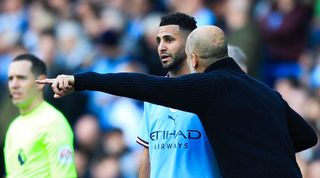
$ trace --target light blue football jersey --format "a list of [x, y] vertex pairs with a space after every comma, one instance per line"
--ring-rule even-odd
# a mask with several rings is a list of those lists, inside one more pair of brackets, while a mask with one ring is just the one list
[[151, 166], [150, 177], [155, 178], [163, 177], [170, 178], [175, 178], [179, 177], [188, 178], [214, 178], [221, 177], [219, 171], [217, 163], [204, 129], [197, 115], [191, 113], [165, 107], [144, 102], [144, 116], [141, 122], [140, 132], [137, 138], [137, 142], [142, 145], [149, 148], [149, 153]]

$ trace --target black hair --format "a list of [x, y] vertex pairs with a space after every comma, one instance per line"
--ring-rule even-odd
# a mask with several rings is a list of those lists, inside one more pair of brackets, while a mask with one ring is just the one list
[[160, 26], [173, 25], [177, 25], [181, 28], [187, 30], [192, 31], [197, 28], [196, 22], [195, 18], [183, 13], [178, 12], [176, 13], [167, 15], [162, 17], [161, 20], [159, 27]]
[[30, 61], [32, 65], [31, 70], [35, 77], [38, 77], [40, 75], [46, 75], [47, 70], [46, 67], [45, 63], [42, 60], [35, 56], [31, 54], [22, 54], [17, 56], [13, 59], [13, 63], [15, 61], [24, 61], [22, 60]]

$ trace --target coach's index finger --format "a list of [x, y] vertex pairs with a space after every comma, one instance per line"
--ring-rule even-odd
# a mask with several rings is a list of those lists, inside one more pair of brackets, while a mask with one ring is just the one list
[[35, 80], [36, 83], [41, 84], [53, 84], [56, 79], [55, 78], [53, 79], [45, 79], [39, 80]]

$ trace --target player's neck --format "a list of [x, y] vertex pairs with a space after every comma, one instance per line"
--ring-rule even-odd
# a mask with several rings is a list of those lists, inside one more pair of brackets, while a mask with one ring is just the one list
[[23, 107], [19, 107], [20, 114], [22, 115], [26, 115], [30, 113], [35, 109], [44, 101], [43, 97], [39, 97], [35, 99], [34, 100], [29, 106]]
[[190, 72], [190, 71], [186, 62], [186, 61], [182, 63], [180, 67], [179, 65], [178, 69], [177, 67], [176, 70], [172, 70], [168, 71], [169, 78], [170, 77], [177, 77], [182, 75], [189, 74]]

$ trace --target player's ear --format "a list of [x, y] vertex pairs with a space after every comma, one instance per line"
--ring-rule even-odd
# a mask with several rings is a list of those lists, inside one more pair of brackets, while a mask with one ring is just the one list
[[[47, 76], [43, 74], [42, 74], [38, 76], [37, 80], [42, 80], [47, 78]], [[43, 90], [45, 86], [45, 84], [38, 84], [38, 88], [39, 90]]]

